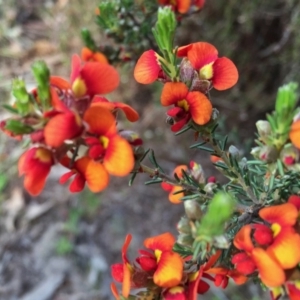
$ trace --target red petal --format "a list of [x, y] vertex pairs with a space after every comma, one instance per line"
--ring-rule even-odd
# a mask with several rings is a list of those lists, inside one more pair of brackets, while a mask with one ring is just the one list
[[70, 83], [66, 80], [60, 77], [56, 76], [51, 76], [50, 79], [50, 84], [55, 87], [62, 90], [69, 90], [71, 87]]
[[215, 89], [220, 90], [225, 90], [230, 88], [236, 84], [238, 80], [239, 74], [238, 76], [238, 71], [234, 63], [229, 59], [225, 57], [221, 57], [223, 58], [219, 58], [214, 62], [213, 67], [213, 75], [212, 82]]
[[187, 101], [189, 105], [189, 111], [194, 122], [198, 124], [199, 125], [203, 125], [209, 122], [211, 118], [212, 112], [212, 105], [209, 99], [203, 94], [199, 92], [195, 91], [196, 92], [192, 92], [188, 93], [187, 97]]
[[288, 203], [290, 203], [296, 206], [296, 207], [299, 212], [300, 208], [300, 196], [296, 195], [291, 195], [288, 200]]
[[169, 82], [164, 85], [161, 96], [161, 104], [164, 106], [168, 106], [173, 104], [177, 104], [178, 101], [186, 99], [188, 93], [188, 89], [186, 85], [184, 83], [178, 82]]
[[236, 248], [250, 252], [254, 247], [251, 238], [251, 232], [252, 228], [251, 225], [247, 224], [249, 225], [244, 225], [238, 232], [235, 236], [234, 241], [233, 241]]
[[210, 289], [210, 285], [206, 282], [202, 280], [200, 280], [198, 285], [197, 292], [199, 294], [204, 294]]
[[190, 8], [191, 4], [191, 0], [177, 0], [177, 9], [179, 13], [183, 14], [187, 13]]
[[277, 223], [282, 226], [292, 226], [295, 224], [298, 217], [298, 213], [297, 209], [293, 204], [289, 203], [284, 203], [284, 204], [267, 207], [264, 208], [259, 211], [259, 216], [264, 220], [272, 224], [273, 223]]
[[162, 181], [161, 186], [165, 191], [169, 192], [173, 189], [173, 185], [170, 184], [165, 182], [163, 182]]
[[81, 120], [77, 113], [69, 111], [65, 113], [61, 113], [51, 118], [45, 127], [44, 132], [45, 141], [47, 145], [56, 148], [62, 145], [66, 140], [75, 138], [80, 135], [83, 129]]
[[177, 51], [177, 56], [180, 57], [186, 57], [189, 51], [193, 46], [193, 44], [189, 44], [189, 45], [179, 47]]
[[123, 280], [124, 275], [123, 272], [123, 264], [117, 263], [119, 264], [113, 264], [111, 267], [111, 274], [114, 280], [121, 283]]
[[70, 171], [66, 173], [61, 176], [59, 180], [59, 183], [62, 184], [66, 183], [75, 173], [74, 171]]
[[173, 287], [179, 284], [181, 281], [183, 274], [183, 261], [179, 254], [174, 252], [164, 251], [161, 255], [160, 260], [159, 260], [157, 269], [154, 274], [153, 279], [154, 283], [161, 287]]
[[107, 149], [103, 160], [103, 164], [108, 173], [115, 176], [125, 176], [129, 174], [133, 169], [135, 160], [132, 148], [128, 142], [123, 138], [118, 135], [113, 135], [115, 136], [110, 137]]
[[71, 71], [70, 82], [73, 83], [74, 81], [79, 75], [81, 67], [81, 60], [79, 56], [80, 55], [74, 54], [72, 57], [71, 67]]
[[85, 179], [83, 175], [78, 173], [79, 174], [76, 174], [74, 178], [69, 187], [69, 189], [72, 193], [81, 192], [84, 188], [86, 179], [85, 181]]
[[266, 251], [261, 248], [254, 248], [251, 255], [259, 271], [259, 275], [263, 283], [268, 287], [277, 287], [282, 285], [285, 281], [285, 274], [281, 267], [280, 266]]
[[89, 127], [88, 132], [96, 134], [101, 135], [113, 134], [116, 133], [116, 122], [115, 118], [111, 112], [107, 109], [102, 107], [95, 106], [97, 107], [91, 107], [85, 112], [84, 117], [84, 121], [88, 123]]
[[136, 260], [140, 265], [143, 270], [147, 272], [153, 271], [156, 270], [157, 266], [157, 263], [155, 257], [150, 257], [140, 256], [142, 257], [138, 257]]
[[138, 60], [134, 70], [134, 77], [136, 81], [142, 84], [148, 84], [152, 83], [157, 79], [161, 69], [160, 65], [158, 61], [159, 56], [156, 52], [152, 50], [147, 50], [149, 51], [144, 52]]
[[173, 247], [175, 242], [175, 238], [174, 237], [171, 233], [167, 232], [166, 233], [156, 236], [148, 238], [144, 241], [144, 246], [149, 249], [156, 250], [167, 251], [171, 251]]
[[216, 48], [212, 45], [208, 43], [204, 42], [197, 42], [199, 43], [194, 43], [191, 48], [188, 52], [187, 54], [188, 58], [192, 65], [196, 70], [199, 70], [204, 66], [217, 60], [218, 56], [218, 52]]
[[80, 72], [80, 76], [84, 81], [87, 88], [87, 92], [91, 98], [92, 97], [97, 94], [105, 94], [111, 92], [118, 87], [119, 83], [119, 77], [118, 73], [115, 68], [109, 65], [104, 63], [94, 62], [87, 62], [82, 68]]

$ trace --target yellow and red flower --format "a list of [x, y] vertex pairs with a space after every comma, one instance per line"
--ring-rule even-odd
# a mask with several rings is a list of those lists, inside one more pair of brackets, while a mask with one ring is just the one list
[[[183, 192], [179, 193], [175, 193], [183, 189], [181, 186], [175, 186], [166, 182], [162, 182], [161, 185], [161, 186], [165, 191], [169, 192], [169, 201], [172, 203], [177, 204], [182, 203], [181, 198], [184, 197], [184, 193]], [[180, 179], [183, 177], [182, 170], [187, 171], [188, 169], [189, 168], [185, 165], [179, 165], [174, 169], [173, 174], [176, 174]]]
[[291, 126], [289, 134], [289, 137], [292, 143], [296, 148], [300, 149], [300, 120], [296, 120]]
[[289, 269], [295, 267], [300, 261], [300, 251], [297, 250], [300, 248], [300, 236], [295, 230], [293, 226], [297, 223], [298, 213], [297, 207], [291, 203], [284, 203], [284, 204], [273, 206], [267, 207], [260, 210], [259, 214], [261, 218], [270, 224], [273, 235], [273, 240], [271, 244], [267, 247], [267, 253], [276, 258], [277, 261], [283, 269]]
[[54, 88], [51, 88], [51, 97], [53, 110], [44, 113], [44, 118], [50, 118], [45, 126], [44, 130], [44, 134], [45, 142], [48, 146], [56, 148], [59, 147], [67, 140], [73, 139], [81, 135], [84, 128], [83, 123], [78, 113], [74, 110], [69, 109], [59, 98]]
[[185, 84], [180, 82], [169, 82], [164, 85], [161, 96], [161, 105], [166, 106], [174, 105], [175, 106], [166, 113], [176, 122], [172, 125], [171, 130], [175, 132], [181, 129], [191, 118], [195, 123], [199, 125], [203, 125], [209, 122], [211, 118], [212, 110], [212, 105], [210, 101], [203, 93], [196, 91], [190, 92]]
[[18, 164], [19, 176], [25, 175], [24, 184], [25, 189], [32, 195], [35, 196], [41, 192], [44, 187], [47, 177], [50, 172], [51, 168], [54, 163], [53, 155], [51, 151], [43, 147], [34, 147], [27, 151], [22, 154], [19, 160]]
[[82, 60], [88, 62], [86, 61], [91, 61], [104, 63], [109, 64], [108, 60], [104, 54], [102, 53], [97, 51], [95, 52], [86, 47], [83, 47], [81, 51], [81, 58]]
[[198, 72], [198, 76], [200, 80], [206, 80], [210, 81], [213, 87], [218, 90], [225, 90], [230, 88], [236, 84], [238, 80], [238, 72], [236, 67], [232, 61], [226, 57], [218, 58], [218, 50], [212, 45], [208, 43], [204, 42], [196, 42], [179, 48], [177, 54], [180, 57], [187, 57], [191, 64], [194, 69]]
[[109, 176], [106, 170], [102, 164], [86, 156], [80, 158], [76, 160], [72, 163], [71, 159], [66, 156], [59, 162], [65, 167], [71, 169], [71, 170], [60, 177], [59, 182], [62, 184], [66, 183], [70, 178], [74, 176], [74, 178], [69, 186], [69, 190], [74, 193], [82, 191], [86, 182], [91, 192], [99, 192], [105, 189], [109, 182]]
[[283, 269], [275, 257], [273, 256], [264, 249], [259, 247], [254, 247], [251, 237], [253, 227], [249, 224], [242, 227], [236, 235], [233, 241], [236, 248], [243, 251], [236, 254], [232, 257], [232, 262], [235, 266], [237, 271], [245, 275], [251, 274], [257, 270], [260, 278], [265, 285], [269, 287], [277, 287], [282, 285], [285, 281], [286, 277]]
[[172, 234], [167, 232], [163, 234], [149, 238], [144, 241], [144, 246], [148, 249], [152, 250], [154, 252], [141, 251], [142, 256], [136, 259], [136, 260], [140, 265], [143, 270], [148, 271], [153, 271], [153, 282], [160, 287], [169, 288], [177, 286], [181, 282], [183, 274], [183, 260], [178, 253], [171, 251], [175, 243], [175, 239]]
[[164, 59], [157, 53], [153, 50], [149, 50], [144, 52], [138, 60], [136, 65], [134, 69], [134, 77], [137, 82], [143, 84], [150, 84], [159, 79], [160, 78], [165, 78], [165, 76], [162, 70], [160, 61], [158, 61]]
[[88, 125], [87, 133], [88, 137], [84, 140], [89, 147], [88, 155], [92, 159], [101, 162], [109, 174], [116, 176], [126, 176], [132, 171], [134, 164], [134, 157], [132, 148], [128, 142], [118, 134], [116, 126], [116, 121], [113, 115], [108, 109], [99, 106], [95, 106], [89, 108], [85, 113], [84, 120]]
[[51, 77], [50, 80], [51, 85], [59, 89], [64, 90], [71, 90], [75, 98], [82, 98], [86, 96], [92, 97], [99, 94], [105, 94], [113, 91], [119, 84], [119, 76], [115, 68], [108, 64], [103, 62], [93, 61], [89, 61], [82, 63], [80, 57], [77, 55], [73, 55], [72, 60], [72, 69], [70, 78], [70, 82], [60, 77], [54, 76]]

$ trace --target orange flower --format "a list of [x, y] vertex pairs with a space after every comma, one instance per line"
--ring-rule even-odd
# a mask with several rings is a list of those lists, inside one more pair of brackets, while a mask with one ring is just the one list
[[236, 67], [233, 62], [229, 59], [225, 57], [219, 58], [217, 49], [212, 45], [208, 43], [204, 42], [196, 42], [179, 48], [177, 54], [180, 57], [187, 57], [193, 67], [197, 71], [200, 80], [206, 80], [210, 81], [213, 87], [218, 90], [225, 90], [230, 88], [235, 85], [238, 79], [238, 72]]
[[25, 189], [32, 195], [35, 196], [39, 194], [43, 189], [48, 175], [54, 162], [54, 159], [51, 151], [45, 148], [41, 147], [35, 147], [29, 150], [28, 150], [22, 154], [19, 160], [18, 164], [19, 176], [25, 175], [24, 184]]
[[[166, 182], [162, 182], [161, 185], [163, 189], [169, 192], [169, 201], [172, 203], [177, 204], [182, 203], [181, 198], [184, 197], [184, 192], [178, 193], [175, 192], [179, 191], [183, 189], [181, 186], [175, 186]], [[187, 171], [188, 169], [189, 168], [185, 165], [179, 165], [174, 169], [173, 174], [176, 174], [180, 179], [183, 177], [182, 170]]]
[[98, 106], [99, 107], [103, 107], [111, 111], [113, 114], [120, 110], [122, 110], [129, 121], [134, 122], [138, 120], [139, 119], [139, 115], [136, 110], [135, 110], [130, 106], [126, 104], [119, 102], [109, 102], [105, 97], [99, 96], [95, 96], [92, 101], [91, 106], [94, 107]]
[[[172, 249], [175, 243], [175, 239], [169, 232], [162, 234], [154, 237], [148, 238], [144, 241], [144, 246], [149, 249], [154, 251], [153, 252], [152, 256], [156, 262], [156, 267], [153, 276], [153, 280], [155, 284], [161, 287], [170, 288], [178, 285], [181, 281], [183, 274], [183, 260], [178, 253], [173, 252]], [[141, 258], [137, 258], [137, 262], [140, 263], [141, 267], [145, 267], [143, 263]]]
[[252, 242], [251, 237], [252, 226], [248, 224], [242, 227], [236, 235], [233, 242], [236, 248], [243, 251], [234, 255], [232, 258], [232, 262], [236, 267], [237, 271], [245, 275], [252, 274], [256, 269], [259, 273], [259, 276], [261, 280], [266, 286], [271, 287], [277, 287], [282, 285], [285, 281], [285, 274], [281, 266], [275, 257], [274, 257], [265, 250], [261, 248], [255, 248]]
[[44, 129], [44, 134], [45, 142], [48, 146], [56, 148], [59, 147], [67, 140], [73, 139], [81, 135], [83, 128], [83, 124], [81, 119], [77, 112], [70, 109], [60, 100], [54, 88], [51, 88], [51, 97], [53, 109], [43, 114], [45, 118], [49, 117], [50, 119], [46, 125]]
[[61, 90], [65, 90], [66, 91], [71, 90], [75, 98], [82, 98], [87, 96], [92, 97], [98, 94], [105, 94], [110, 92], [114, 90], [119, 84], [119, 76], [116, 70], [110, 65], [106, 63], [95, 61], [90, 61], [82, 63], [80, 57], [77, 55], [73, 55], [72, 60], [72, 69], [70, 79], [70, 83], [66, 80], [60, 77], [54, 76], [51, 77], [50, 80], [51, 85]]
[[100, 62], [101, 63], [109, 64], [108, 60], [104, 54], [100, 52], [94, 52], [88, 48], [87, 47], [83, 47], [81, 51], [81, 58], [82, 60], [87, 62], [88, 61]]
[[105, 108], [99, 106], [89, 107], [84, 116], [84, 121], [88, 124], [88, 128], [87, 132], [89, 135], [85, 140], [89, 147], [88, 156], [97, 161], [101, 162], [109, 174], [116, 176], [124, 176], [129, 174], [133, 168], [134, 164], [134, 158], [133, 151], [129, 143], [117, 133], [116, 122], [114, 117], [110, 111]]
[[152, 83], [160, 78], [163, 78], [163, 72], [161, 68], [161, 64], [158, 59], [163, 59], [162, 57], [158, 55], [155, 51], [151, 50], [149, 50], [144, 52], [138, 60], [134, 70], [134, 77], [137, 82], [143, 84], [148, 84]]
[[291, 126], [290, 132], [289, 133], [289, 137], [293, 145], [299, 149], [300, 149], [300, 120], [296, 120]]
[[167, 113], [176, 123], [172, 125], [171, 130], [175, 132], [179, 130], [192, 118], [195, 123], [199, 125], [203, 125], [209, 122], [211, 118], [212, 110], [212, 105], [208, 98], [202, 93], [197, 91], [190, 92], [185, 84], [180, 82], [169, 82], [164, 85], [161, 96], [161, 105], [166, 106], [174, 105], [175, 107], [169, 110]]
[[191, 5], [191, 0], [158, 0], [159, 4], [162, 5], [167, 6], [165, 5], [170, 5], [174, 11], [178, 11], [179, 13], [183, 14], [187, 13]]
[[71, 169], [71, 170], [60, 177], [59, 182], [62, 184], [66, 183], [72, 176], [75, 176], [71, 184], [70, 185], [69, 190], [74, 193], [82, 191], [86, 183], [91, 191], [96, 193], [104, 190], [107, 186], [109, 182], [109, 176], [107, 172], [101, 163], [96, 162], [90, 158], [85, 156], [76, 160], [72, 166], [71, 161], [68, 157], [64, 157], [60, 162], [64, 167]]

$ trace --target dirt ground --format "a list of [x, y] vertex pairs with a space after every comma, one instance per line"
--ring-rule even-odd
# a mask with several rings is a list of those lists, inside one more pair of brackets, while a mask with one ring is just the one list
[[[0, 242], [0, 300], [101, 300], [112, 299], [109, 286], [111, 281], [110, 265], [121, 260], [120, 253], [123, 241], [127, 233], [134, 235], [129, 254], [132, 259], [146, 237], [168, 231], [176, 234], [175, 226], [183, 212], [182, 206], [171, 205], [167, 199], [167, 194], [158, 186], [145, 186], [144, 182], [149, 179], [144, 175], [138, 176], [132, 187], [128, 187], [128, 178], [114, 178], [111, 182], [109, 188], [100, 194], [92, 194], [86, 190], [80, 194], [71, 194], [66, 186], [59, 185], [57, 181], [62, 171], [59, 167], [54, 169], [42, 194], [34, 198], [29, 196], [22, 186], [22, 180], [17, 177], [16, 168], [16, 161], [22, 150], [18, 143], [1, 136], [0, 141], [1, 175], [8, 180], [1, 193]], [[22, 76], [30, 85], [33, 81], [29, 74], [31, 63], [37, 59], [45, 60], [54, 74], [68, 77], [70, 54], [80, 50], [81, 44], [78, 28], [88, 25], [93, 28], [93, 11], [97, 1], [90, 1], [87, 8], [85, 1], [75, 0], [40, 1], [36, 0], [0, 0], [0, 81], [1, 103], [8, 101], [11, 78]], [[141, 121], [131, 126], [142, 135], [146, 148], [153, 148], [161, 165], [170, 172], [177, 164], [188, 163], [191, 159], [201, 163], [208, 176], [215, 174], [207, 155], [187, 148], [193, 141], [193, 135], [188, 133], [176, 138], [171, 132], [165, 122], [165, 111], [154, 101], [149, 101], [149, 95], [157, 96], [157, 88], [140, 87], [131, 79], [123, 84], [111, 98], [125, 101], [134, 105], [141, 114]], [[233, 132], [233, 140], [244, 147], [255, 122], [247, 107], [241, 108], [218, 99], [218, 104], [232, 120], [227, 126], [239, 127], [244, 139], [236, 139]], [[241, 288], [230, 286], [226, 291], [213, 289], [200, 299], [236, 300], [241, 299], [261, 299], [265, 296], [258, 285], [249, 284]], [[128, 127], [129, 123], [123, 122], [121, 126]], [[7, 114], [1, 111], [1, 120]]]

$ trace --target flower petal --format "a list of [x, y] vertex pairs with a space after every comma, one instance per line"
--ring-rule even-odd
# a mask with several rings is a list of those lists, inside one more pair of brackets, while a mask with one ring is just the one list
[[94, 61], [109, 64], [109, 63], [106, 57], [103, 53], [99, 52], [94, 52], [92, 51], [88, 48], [87, 47], [83, 47], [81, 51], [81, 57], [83, 61]]
[[161, 96], [161, 104], [164, 106], [168, 106], [173, 104], [177, 104], [177, 102], [186, 99], [188, 93], [188, 89], [186, 85], [184, 83], [178, 82], [169, 82], [164, 85]]
[[[177, 192], [182, 190], [184, 189], [180, 186], [173, 186], [173, 187], [170, 193], [169, 194], [169, 201], [174, 204], [178, 204], [182, 203], [181, 197], [182, 199], [184, 196], [184, 192], [178, 193]], [[177, 194], [174, 194], [175, 193]]]
[[174, 237], [171, 233], [167, 232], [160, 235], [148, 238], [144, 241], [144, 246], [149, 249], [156, 250], [167, 251], [171, 251], [173, 247], [175, 242], [175, 238]]
[[82, 122], [78, 114], [74, 112], [70, 111], [65, 113], [60, 113], [50, 119], [46, 125], [44, 131], [45, 142], [48, 146], [56, 148], [61, 146], [66, 140], [75, 138], [80, 135], [83, 129]]
[[219, 58], [214, 62], [213, 67], [213, 75], [212, 82], [215, 89], [220, 90], [224, 90], [228, 89], [232, 87], [237, 83], [239, 75], [238, 76], [238, 71], [234, 63], [229, 59], [225, 57], [221, 57], [223, 58]]
[[284, 204], [267, 207], [264, 208], [259, 211], [259, 216], [264, 220], [270, 223], [270, 224], [274, 223], [278, 223], [282, 226], [293, 226], [296, 222], [298, 216], [298, 212], [296, 207], [293, 204], [289, 203], [284, 203]]
[[209, 122], [211, 118], [212, 112], [212, 105], [210, 101], [205, 95], [200, 92], [195, 91], [193, 92], [188, 93], [187, 97], [187, 101], [189, 105], [189, 110], [192, 117], [193, 121], [199, 125], [203, 125]]
[[95, 62], [86, 62], [82, 68], [80, 72], [80, 76], [84, 81], [87, 88], [87, 93], [92, 97], [98, 94], [105, 94], [111, 92], [117, 88], [119, 84], [119, 75], [115, 68], [105, 63]]
[[300, 261], [300, 236], [295, 232], [293, 228], [286, 227], [288, 228], [282, 228], [279, 234], [275, 238], [273, 243], [268, 247], [267, 252], [275, 257], [283, 269], [289, 269], [295, 267]]
[[161, 255], [158, 265], [158, 266], [154, 274], [153, 279], [154, 283], [161, 287], [166, 287], [164, 288], [173, 287], [179, 284], [182, 278], [183, 272], [183, 261], [179, 254], [169, 251], [164, 251]]
[[251, 255], [258, 269], [260, 278], [265, 285], [269, 287], [274, 287], [281, 286], [285, 281], [285, 274], [281, 267], [280, 266], [266, 251], [261, 248], [254, 248]]
[[184, 14], [188, 12], [190, 8], [191, 4], [191, 0], [177, 0], [177, 9], [179, 13]]
[[187, 56], [189, 60], [194, 68], [194, 69], [199, 70], [204, 66], [209, 64], [217, 60], [218, 56], [218, 52], [217, 50], [212, 44], [204, 42], [199, 42], [197, 43], [193, 43], [191, 49], [188, 51]]
[[297, 210], [300, 211], [300, 196], [296, 195], [291, 195], [288, 200], [288, 203], [290, 203], [296, 206]]
[[50, 79], [50, 84], [55, 87], [62, 90], [69, 90], [71, 87], [70, 83], [66, 80], [58, 76], [51, 76]]
[[111, 112], [107, 109], [99, 106], [96, 107], [92, 106], [85, 112], [84, 117], [84, 121], [88, 123], [89, 127], [88, 132], [95, 134], [101, 135], [112, 134], [116, 133], [116, 122], [115, 118]]
[[291, 127], [289, 134], [289, 137], [293, 145], [299, 149], [300, 149], [300, 120], [298, 120], [292, 124]]
[[240, 250], [244, 250], [248, 252], [250, 252], [254, 247], [251, 238], [251, 232], [252, 228], [251, 225], [247, 224], [249, 225], [244, 225], [238, 232], [235, 236], [233, 242], [236, 248], [237, 248]]
[[81, 60], [79, 56], [80, 55], [74, 54], [72, 57], [71, 66], [71, 70], [70, 81], [72, 84], [79, 75], [81, 67]]
[[161, 70], [160, 64], [158, 60], [159, 56], [156, 52], [152, 50], [147, 50], [149, 51], [144, 52], [138, 60], [134, 70], [134, 77], [137, 82], [143, 84], [148, 84], [152, 83], [158, 79], [158, 76]]
[[107, 147], [103, 161], [104, 168], [112, 175], [117, 176], [125, 176], [129, 174], [132, 170], [134, 166], [134, 156], [132, 148], [128, 142], [123, 138], [118, 135], [111, 136], [109, 139], [108, 147]]

